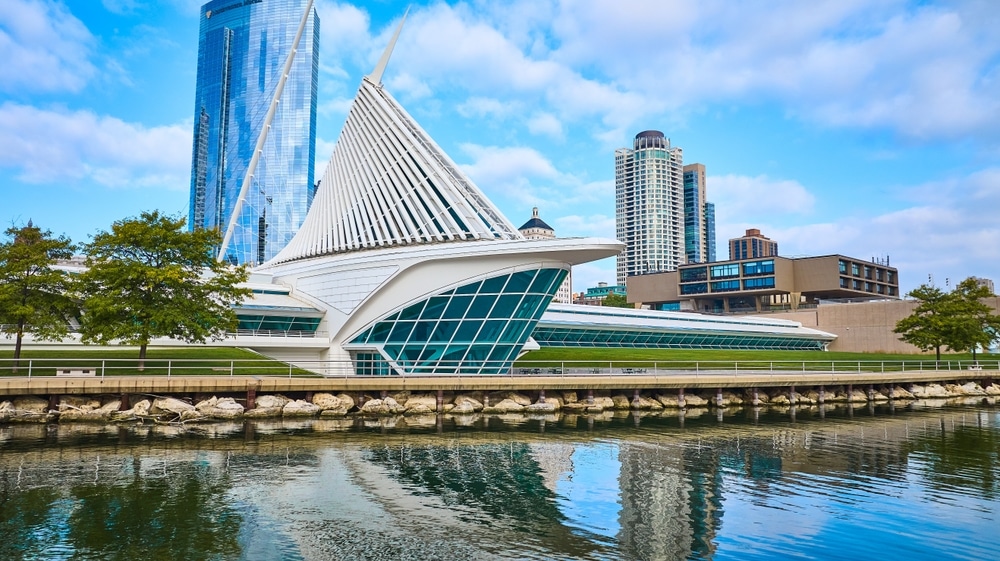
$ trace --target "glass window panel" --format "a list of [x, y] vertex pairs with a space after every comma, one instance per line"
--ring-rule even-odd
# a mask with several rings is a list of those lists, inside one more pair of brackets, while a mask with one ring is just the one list
[[470, 343], [474, 340], [477, 333], [481, 325], [481, 322], [475, 321], [463, 321], [461, 323], [456, 331], [454, 339], [455, 342]]
[[461, 286], [455, 289], [455, 294], [474, 294], [478, 292], [481, 282], [478, 281], [467, 285]]
[[508, 343], [517, 343], [521, 342], [521, 335], [526, 327], [529, 325], [529, 322], [513, 320], [508, 323], [499, 339], [499, 342]]
[[511, 276], [505, 289], [506, 293], [522, 293], [527, 292], [536, 273], [535, 269], [530, 271], [523, 271], [516, 273]]
[[352, 340], [351, 343], [358, 344], [362, 344], [368, 341], [367, 339], [371, 332], [371, 329], [367, 329], [359, 335]]
[[476, 338], [476, 342], [482, 343], [489, 342], [495, 342], [500, 338], [500, 334], [508, 321], [502, 320], [487, 320], [484, 324], [477, 337]]
[[421, 342], [425, 342], [429, 340], [436, 331], [436, 321], [418, 321], [415, 325], [413, 330], [409, 338], [409, 343]]
[[492, 318], [509, 318], [513, 316], [517, 309], [522, 298], [520, 294], [514, 295], [506, 294], [500, 296], [489, 315]]
[[453, 296], [442, 316], [443, 319], [460, 319], [464, 317], [468, 308], [474, 297], [470, 296]]
[[426, 306], [421, 315], [421, 319], [436, 319], [440, 318], [449, 301], [449, 297], [436, 296], [429, 299]]
[[389, 336], [388, 341], [393, 342], [405, 342], [408, 338], [416, 322], [408, 321], [400, 321], [395, 324]]
[[480, 289], [480, 294], [497, 294], [503, 292], [503, 288], [506, 283], [508, 276], [501, 276], [499, 277], [495, 277], [484, 280]]
[[479, 295], [474, 299], [465, 317], [472, 318], [486, 318], [496, 299], [496, 296], [490, 295]]
[[463, 345], [449, 345], [441, 360], [442, 365], [448, 368], [455, 368], [464, 359], [467, 349], [467, 347]]
[[555, 277], [556, 270], [552, 269], [541, 269], [538, 273], [531, 285], [530, 292], [548, 294], [548, 289], [552, 285], [552, 281]]
[[390, 332], [393, 326], [393, 322], [380, 322], [373, 327], [371, 335], [367, 342], [374, 343], [384, 343], [387, 339]]
[[402, 351], [402, 346], [396, 345], [387, 345], [382, 348], [385, 354], [393, 360], [395, 360], [401, 355]]
[[415, 320], [419, 318], [420, 314], [423, 309], [425, 305], [426, 301], [422, 301], [418, 303], [410, 306], [409, 306], [400, 312], [399, 318], [403, 320]]
[[455, 333], [460, 322], [456, 321], [448, 321], [442, 320], [436, 324], [428, 340], [431, 342], [449, 342]]

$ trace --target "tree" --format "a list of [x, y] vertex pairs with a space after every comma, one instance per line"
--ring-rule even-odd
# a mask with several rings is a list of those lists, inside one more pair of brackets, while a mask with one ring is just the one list
[[70, 258], [76, 248], [65, 236], [53, 237], [51, 231], [44, 231], [29, 222], [26, 227], [10, 227], [4, 232], [8, 240], [0, 244], [0, 331], [16, 338], [13, 371], [17, 372], [24, 334], [30, 334], [39, 339], [46, 340], [58, 339], [68, 334], [68, 318], [76, 313], [76, 304], [69, 295], [69, 279], [66, 272], [52, 267], [56, 260]]
[[936, 359], [940, 360], [941, 347], [954, 351], [971, 351], [975, 357], [976, 347], [989, 345], [1000, 332], [1000, 317], [992, 313], [990, 306], [983, 303], [981, 299], [991, 295], [988, 289], [979, 286], [973, 278], [960, 282], [952, 292], [945, 292], [933, 286], [923, 285], [906, 294], [919, 302], [911, 315], [897, 322], [894, 332], [900, 334], [901, 339], [923, 350], [936, 350]]
[[1000, 336], [1000, 315], [993, 314], [990, 306], [982, 302], [983, 299], [994, 295], [988, 288], [977, 283], [974, 278], [968, 278], [957, 285], [952, 293], [954, 300], [955, 312], [960, 320], [953, 328], [951, 347], [958, 351], [971, 351], [974, 361], [978, 347], [986, 348]]
[[612, 293], [610, 293], [603, 299], [602, 306], [622, 308], [633, 308], [634, 306], [628, 303], [626, 296]]
[[924, 284], [907, 293], [907, 297], [916, 299], [919, 303], [911, 315], [897, 322], [894, 332], [900, 335], [902, 340], [915, 346], [922, 350], [935, 350], [936, 360], [940, 360], [941, 347], [948, 345], [952, 322], [950, 315], [953, 299], [950, 294], [945, 292], [934, 286]]
[[236, 267], [214, 260], [214, 250], [222, 239], [217, 231], [200, 229], [186, 231], [184, 218], [172, 218], [155, 211], [115, 222], [109, 232], [99, 232], [85, 248], [88, 270], [80, 275], [80, 290], [84, 297], [81, 330], [83, 343], [107, 344], [115, 341], [139, 346], [139, 369], [144, 370], [147, 345], [155, 337], [167, 337], [192, 343], [221, 339], [238, 324], [233, 307], [251, 295], [251, 290], [237, 286], [248, 279], [246, 267]]

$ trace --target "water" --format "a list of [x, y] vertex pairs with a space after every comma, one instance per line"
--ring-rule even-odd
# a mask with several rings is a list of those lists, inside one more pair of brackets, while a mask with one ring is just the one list
[[639, 417], [622, 415], [479, 419], [460, 427], [451, 418], [418, 420], [265, 422], [178, 427], [0, 426], [0, 559], [232, 559], [236, 560], [417, 559], [714, 559], [1000, 559], [1000, 408], [981, 405], [941, 409], [839, 408], [760, 411], [710, 412]]

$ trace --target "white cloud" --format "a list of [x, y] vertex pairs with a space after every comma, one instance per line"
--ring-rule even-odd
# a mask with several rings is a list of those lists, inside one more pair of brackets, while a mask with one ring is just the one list
[[189, 189], [192, 126], [188, 122], [166, 126], [148, 127], [85, 111], [45, 110], [8, 102], [0, 106], [0, 166], [19, 170], [18, 179], [27, 183], [75, 182], [89, 180], [108, 187], [154, 187], [181, 190]]
[[315, 3], [315, 8], [320, 19], [320, 37], [321, 45], [320, 54], [322, 68], [333, 74], [340, 74], [342, 64], [347, 61], [366, 66], [365, 73], [369, 73], [374, 66], [366, 67], [374, 45], [369, 29], [370, 17], [365, 10], [349, 4], [327, 0], [320, 0]]
[[111, 12], [120, 15], [125, 15], [135, 13], [138, 8], [142, 6], [142, 4], [136, 0], [101, 0], [104, 7]]
[[429, 97], [432, 93], [430, 87], [425, 83], [407, 72], [392, 74], [387, 81], [388, 88], [398, 96], [412, 100]]
[[536, 135], [545, 135], [562, 140], [564, 133], [561, 121], [553, 115], [549, 113], [540, 112], [535, 114], [529, 119], [527, 125], [530, 133]]
[[315, 178], [317, 181], [322, 179], [337, 141], [329, 141], [317, 136], [315, 151]]
[[504, 119], [514, 113], [520, 111], [522, 107], [520, 103], [513, 101], [502, 101], [493, 98], [473, 96], [469, 98], [463, 103], [457, 106], [456, 109], [460, 115], [466, 118], [475, 118], [488, 117], [498, 119]]
[[706, 180], [709, 192], [709, 201], [715, 203], [717, 224], [731, 224], [745, 222], [753, 217], [770, 216], [777, 214], [810, 214], [814, 208], [815, 198], [804, 186], [793, 180], [772, 179], [764, 175], [750, 177], [730, 174], [721, 176], [709, 176]]
[[97, 71], [89, 59], [95, 40], [87, 28], [61, 4], [40, 0], [4, 0], [0, 5], [0, 72], [0, 90], [10, 92], [27, 92], [80, 91]]
[[552, 223], [558, 237], [599, 237], [611, 239], [616, 239], [616, 222], [615, 217], [601, 214], [588, 215], [590, 216], [576, 215], [569, 215], [556, 218]]

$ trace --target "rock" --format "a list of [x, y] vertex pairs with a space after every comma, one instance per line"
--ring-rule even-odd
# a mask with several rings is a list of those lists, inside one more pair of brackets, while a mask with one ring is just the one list
[[411, 391], [407, 390], [391, 393], [389, 396], [398, 403], [405, 406], [411, 396]]
[[573, 391], [563, 391], [562, 394], [562, 398], [564, 403], [573, 403], [578, 401], [578, 397], [577, 392]]
[[319, 414], [320, 410], [320, 407], [304, 400], [296, 400], [287, 402], [282, 409], [282, 417], [294, 417], [313, 416]]
[[483, 408], [483, 413], [500, 414], [506, 413], [521, 412], [525, 409], [525, 406], [511, 399], [504, 399], [492, 406]]
[[258, 407], [244, 412], [244, 418], [269, 418], [280, 417], [282, 413], [282, 407]]
[[359, 410], [360, 415], [379, 416], [387, 416], [401, 414], [405, 412], [405, 408], [402, 406], [391, 397], [387, 397], [384, 399], [373, 399], [365, 402]]
[[701, 407], [709, 405], [709, 401], [703, 397], [697, 394], [694, 393], [690, 394], [685, 394], [685, 407]]
[[959, 386], [960, 390], [965, 393], [962, 395], [976, 396], [980, 396], [987, 395], [986, 391], [975, 381], [971, 381]]
[[121, 401], [118, 399], [114, 399], [100, 406], [97, 410], [109, 412], [109, 414], [117, 412], [121, 407]]
[[[482, 411], [484, 405], [482, 402], [467, 394], [461, 394], [456, 396], [455, 396], [452, 402], [455, 406], [457, 406], [463, 403], [469, 403], [473, 408], [477, 412]], [[435, 405], [436, 407], [436, 400]]]
[[942, 398], [949, 397], [949, 394], [941, 384], [932, 383], [924, 385], [915, 384], [911, 386], [910, 391], [914, 397], [919, 399], [936, 398]]
[[23, 414], [25, 413], [35, 415], [45, 415], [48, 411], [48, 402], [43, 399], [31, 396], [15, 397], [12, 402], [13, 408], [16, 412]]
[[152, 405], [148, 399], [144, 399], [133, 405], [134, 406], [128, 411], [132, 411], [135, 415], [142, 416], [148, 416]]
[[[613, 400], [610, 396], [595, 396], [593, 402], [593, 406], [602, 408], [606, 410], [615, 408], [615, 404]], [[585, 399], [582, 403], [587, 404]]]
[[815, 400], [806, 395], [796, 392], [792, 392], [794, 397], [796, 405], [810, 405], [815, 403]]
[[582, 413], [588, 408], [588, 404], [584, 401], [582, 402], [578, 401], [564, 404], [563, 408], [563, 412], [568, 414], [577, 413]]
[[788, 396], [784, 394], [778, 394], [770, 398], [769, 403], [771, 405], [789, 405], [790, 401]]
[[95, 398], [88, 396], [75, 396], [65, 395], [60, 397], [58, 409], [61, 412], [67, 409], [84, 410], [94, 410], [100, 408], [100, 402]]
[[678, 398], [677, 394], [658, 394], [654, 397], [662, 404], [664, 408], [678, 408], [680, 407]]
[[631, 399], [626, 396], [621, 394], [618, 394], [611, 397], [613, 404], [613, 408], [621, 410], [631, 409]]
[[155, 415], [168, 414], [181, 415], [183, 412], [195, 410], [194, 406], [178, 399], [170, 397], [164, 397], [155, 399], [150, 410], [150, 414]]
[[345, 417], [348, 413], [348, 409], [345, 407], [334, 409], [329, 409], [321, 410], [320, 417]]
[[110, 420], [113, 412], [99, 408], [67, 408], [60, 413], [59, 418], [59, 422], [104, 422]]
[[863, 403], [868, 401], [868, 397], [865, 391], [855, 389], [847, 396], [847, 401], [855, 403]]
[[875, 390], [872, 394], [872, 401], [878, 402], [887, 401], [888, 401], [889, 398], [885, 395], [879, 391]]
[[1000, 387], [997, 383], [993, 383], [988, 386], [984, 387], [984, 390], [988, 396], [1000, 396]]
[[181, 412], [180, 417], [180, 422], [194, 421], [207, 420], [210, 418], [201, 411], [197, 409], [192, 409]]
[[[411, 406], [408, 404], [404, 413], [406, 416], [421, 415], [434, 414], [434, 411], [429, 408], [423, 403], [418, 403]], [[454, 409], [451, 411], [454, 413]]]
[[896, 386], [889, 391], [888, 396], [894, 399], [901, 399], [910, 400], [915, 399], [915, 396], [910, 392], [898, 386]]
[[215, 395], [209, 399], [205, 400], [195, 404], [195, 409], [200, 412], [206, 409], [210, 409], [215, 407], [219, 400]]
[[217, 400], [214, 406], [200, 411], [207, 416], [216, 419], [236, 419], [244, 415], [244, 408], [242, 404], [238, 403], [232, 398], [223, 398]]
[[344, 405], [338, 397], [332, 394], [323, 392], [313, 394], [311, 402], [318, 407], [319, 407], [320, 411], [343, 409]]
[[604, 407], [597, 405], [593, 405], [585, 407], [584, 412], [588, 414], [601, 414], [605, 411]]
[[8, 420], [13, 414], [13, 404], [9, 401], [0, 401], [0, 422], [4, 422]]
[[491, 395], [491, 403], [498, 403], [507, 400], [509, 400], [523, 407], [526, 407], [532, 403], [530, 399], [525, 395], [511, 391], [506, 391], [504, 392], [497, 392]]
[[336, 396], [344, 406], [347, 407], [348, 411], [356, 407], [356, 401], [353, 397], [348, 394], [344, 393], [340, 393]]
[[531, 404], [524, 408], [526, 412], [531, 413], [551, 413], [556, 412], [557, 408], [555, 403], [551, 403], [547, 400], [544, 402], [540, 402]]
[[265, 409], [276, 408], [281, 409], [291, 400], [283, 395], [278, 394], [274, 395], [264, 395], [256, 397], [255, 407], [259, 409]]
[[631, 405], [635, 409], [647, 411], [647, 410], [658, 411], [663, 409], [663, 406], [660, 402], [645, 396], [639, 396], [638, 400], [637, 400]]
[[720, 401], [717, 394], [712, 398], [711, 402], [718, 407], [738, 406], [743, 403], [742, 397], [731, 392], [723, 392]]
[[561, 397], [547, 397], [544, 399], [544, 403], [549, 404], [553, 406], [555, 411], [558, 411], [562, 409], [563, 403]]
[[[418, 407], [424, 407], [431, 411], [436, 411], [437, 405], [437, 400], [436, 395], [426, 394], [411, 394], [411, 395], [405, 404], [407, 410]], [[456, 397], [456, 405], [457, 403], [458, 397]]]

